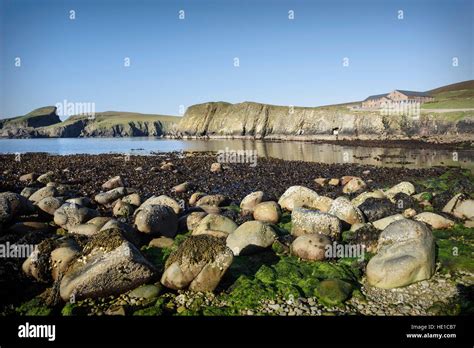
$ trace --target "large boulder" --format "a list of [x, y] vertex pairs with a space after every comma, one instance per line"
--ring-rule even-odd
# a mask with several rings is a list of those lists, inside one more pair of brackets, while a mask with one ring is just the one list
[[39, 176], [36, 180], [40, 183], [44, 184], [45, 185], [50, 182], [54, 181], [54, 176], [55, 176], [54, 172], [50, 171], [47, 172]]
[[206, 194], [202, 192], [194, 192], [189, 199], [188, 203], [189, 203], [190, 206], [194, 206], [199, 200], [200, 199], [206, 196]]
[[390, 201], [390, 200], [385, 198], [381, 199], [377, 199], [372, 197], [368, 197], [370, 198], [365, 199], [363, 203], [358, 206], [358, 210], [359, 208], [369, 222], [379, 220], [385, 217], [393, 215], [398, 213], [397, 206]]
[[102, 185], [102, 189], [107, 190], [111, 190], [120, 187], [125, 187], [126, 185], [124, 181], [121, 177], [122, 176], [115, 176], [108, 180], [103, 184]]
[[70, 185], [66, 185], [59, 183], [54, 182], [50, 182], [45, 186], [55, 188], [57, 193], [57, 196], [69, 196], [72, 194]]
[[455, 209], [460, 203], [468, 198], [465, 194], [461, 193], [458, 193], [449, 200], [444, 206], [442, 210], [442, 212], [447, 213], [454, 215], [454, 211]]
[[183, 208], [177, 201], [170, 197], [165, 195], [162, 195], [158, 196], [153, 196], [149, 198], [141, 204], [139, 208], [137, 209], [136, 214], [143, 209], [148, 206], [154, 205], [167, 206], [171, 208], [174, 212], [176, 214], [180, 214], [183, 210]]
[[83, 224], [76, 225], [72, 227], [68, 230], [69, 233], [85, 235], [89, 236], [98, 233], [103, 226], [112, 219], [109, 217], [102, 217], [98, 216], [98, 217], [93, 218]]
[[315, 289], [315, 293], [319, 301], [323, 304], [329, 307], [339, 305], [345, 301], [350, 298], [353, 288], [351, 284], [343, 280], [335, 278], [336, 279], [325, 279], [320, 282]]
[[242, 215], [247, 215], [252, 214], [256, 206], [264, 200], [264, 192], [262, 191], [257, 191], [249, 194], [243, 198], [240, 204], [241, 212]]
[[37, 207], [43, 212], [49, 215], [54, 215], [54, 212], [61, 207], [64, 203], [64, 199], [61, 197], [46, 197], [37, 203]]
[[323, 234], [335, 240], [339, 239], [341, 232], [341, 221], [335, 216], [330, 214], [303, 208], [297, 208], [293, 210], [291, 217], [292, 225], [291, 234], [296, 237], [308, 234]]
[[227, 245], [232, 251], [235, 256], [240, 255], [251, 254], [259, 251], [262, 249], [270, 247], [276, 239], [277, 237], [276, 233], [270, 225], [259, 221], [248, 221], [239, 226], [236, 230], [229, 234], [226, 241]]
[[122, 202], [127, 203], [135, 207], [139, 207], [142, 204], [140, 195], [137, 193], [132, 193], [126, 196], [121, 199]]
[[35, 173], [33, 172], [25, 174], [24, 174], [19, 177], [19, 181], [24, 182], [33, 182], [39, 176]]
[[208, 235], [189, 236], [168, 258], [165, 265], [165, 270], [160, 281], [166, 287], [177, 290], [186, 288], [192, 291], [212, 291], [216, 288], [224, 274], [233, 261], [233, 252], [227, 247], [224, 239]]
[[77, 225], [84, 223], [89, 220], [93, 218], [98, 216], [99, 214], [96, 210], [85, 207], [72, 203], [64, 203], [59, 209], [55, 210], [54, 215], [54, 222], [59, 226], [67, 230], [68, 230]]
[[58, 193], [55, 187], [47, 186], [36, 191], [31, 195], [30, 195], [28, 199], [33, 202], [37, 203], [44, 199], [44, 198], [51, 197], [58, 195]]
[[0, 225], [10, 221], [17, 216], [26, 215], [32, 213], [35, 209], [31, 202], [21, 195], [16, 193], [10, 192], [4, 192], [0, 194]]
[[360, 209], [356, 207], [352, 204], [350, 200], [342, 196], [335, 199], [332, 203], [331, 207], [328, 212], [328, 213], [338, 217], [340, 220], [344, 221], [349, 224], [352, 225], [356, 223], [364, 223], [364, 216]]
[[363, 203], [369, 198], [381, 199], [385, 198], [385, 194], [380, 190], [377, 190], [373, 191], [360, 193], [356, 198], [352, 199], [351, 203], [356, 207], [358, 207]]
[[367, 186], [365, 182], [359, 177], [353, 177], [344, 185], [343, 189], [343, 193], [349, 194], [361, 191]]
[[200, 211], [193, 211], [179, 218], [178, 222], [179, 226], [179, 231], [193, 231], [207, 214], [206, 212]]
[[116, 200], [125, 196], [129, 193], [126, 187], [118, 187], [111, 190], [95, 195], [94, 199], [97, 203], [102, 205], [106, 205], [110, 204]]
[[430, 212], [423, 212], [413, 217], [414, 220], [426, 223], [435, 229], [445, 229], [452, 228], [454, 225], [454, 221], [453, 221], [442, 216], [441, 215]]
[[454, 215], [457, 217], [464, 219], [474, 219], [474, 200], [470, 199], [469, 200], [465, 200], [461, 202], [455, 207], [454, 211]]
[[62, 237], [58, 239], [50, 238], [45, 240], [38, 244], [34, 250], [22, 264], [22, 271], [28, 276], [45, 283], [58, 279], [67, 269], [69, 265], [79, 254], [81, 250], [77, 243], [72, 238], [66, 237]]
[[292, 186], [286, 190], [280, 198], [278, 202], [282, 209], [286, 210], [291, 211], [296, 208], [302, 207], [313, 208], [313, 203], [319, 196], [316, 192], [310, 189], [303, 186]]
[[399, 193], [403, 193], [410, 196], [414, 194], [416, 192], [415, 188], [413, 184], [409, 182], [400, 182], [399, 184], [395, 185], [386, 191], [385, 190], [385, 194], [390, 200], [395, 201], [394, 199], [395, 195]]
[[213, 195], [207, 195], [201, 198], [196, 202], [196, 206], [200, 207], [201, 206], [214, 206], [219, 207], [217, 206], [222, 206], [227, 200], [225, 196], [220, 194], [217, 194]]
[[158, 234], [167, 237], [173, 237], [176, 235], [178, 226], [178, 219], [174, 210], [168, 206], [164, 205], [147, 205], [138, 212], [135, 217], [135, 225], [138, 231], [145, 233], [154, 235]]
[[123, 202], [122, 200], [118, 200], [113, 206], [113, 215], [116, 217], [127, 217], [132, 216], [134, 211], [134, 207], [131, 204]]
[[227, 217], [221, 215], [215, 214], [208, 214], [200, 221], [196, 228], [192, 230], [192, 235], [198, 235], [207, 234], [212, 235], [218, 237], [227, 237], [228, 234], [236, 230], [238, 226], [233, 220]]
[[387, 289], [405, 286], [421, 280], [429, 279], [434, 274], [435, 268], [435, 245], [433, 236], [430, 229], [424, 224], [419, 222], [405, 219], [397, 221], [389, 225], [381, 234], [378, 243], [378, 253], [369, 261], [366, 272], [368, 283], [373, 286]]
[[263, 202], [258, 204], [254, 209], [253, 214], [254, 219], [258, 221], [266, 222], [274, 224], [278, 223], [281, 217], [281, 211], [280, 207], [276, 202], [272, 201]]
[[60, 284], [60, 295], [62, 299], [66, 301], [73, 297], [76, 299], [103, 297], [120, 294], [133, 289], [147, 282], [153, 277], [155, 270], [153, 266], [147, 261], [136, 247], [125, 239], [118, 231], [110, 230], [106, 230], [94, 236], [90, 242], [84, 247], [83, 256], [70, 265]]
[[313, 234], [308, 234], [297, 237], [292, 243], [290, 249], [292, 254], [302, 259], [309, 260], [324, 260], [326, 256], [326, 251], [327, 247], [331, 245], [331, 240], [327, 236], [322, 234], [315, 233]]

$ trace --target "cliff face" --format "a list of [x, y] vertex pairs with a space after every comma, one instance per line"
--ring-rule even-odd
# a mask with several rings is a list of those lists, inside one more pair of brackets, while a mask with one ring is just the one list
[[[65, 138], [72, 137], [121, 137], [144, 136], [161, 136], [173, 131], [176, 124], [179, 119], [178, 117], [158, 115], [147, 115], [134, 113], [120, 112], [106, 112], [97, 114], [93, 119], [86, 116], [73, 116], [62, 122], [53, 111], [55, 117], [54, 122], [41, 122], [45, 119], [39, 119], [34, 121], [35, 127], [29, 126], [25, 123], [15, 122], [16, 126], [14, 128], [5, 126], [0, 131], [0, 137], [20, 138], [55, 137]], [[27, 121], [29, 125], [33, 124], [31, 121]]]
[[470, 140], [474, 131], [474, 112], [461, 112], [441, 114], [432, 113], [422, 113], [418, 120], [408, 116], [385, 116], [377, 112], [359, 111], [351, 110], [344, 106], [337, 106], [310, 108], [277, 106], [248, 102], [236, 104], [220, 103], [205, 103], [189, 107], [186, 113], [178, 125], [178, 135], [183, 136], [235, 137], [246, 136], [258, 138], [277, 139], [335, 139], [333, 133], [337, 129], [339, 139], [384, 140], [417, 139], [444, 141], [455, 141]]
[[147, 121], [143, 122], [132, 121], [105, 125], [86, 119], [79, 119], [69, 123], [56, 125], [52, 127], [46, 127], [37, 131], [35, 136], [40, 137], [59, 137], [63, 138], [68, 137], [122, 137], [145, 136], [161, 136], [165, 134], [168, 128], [168, 126], [159, 121]]
[[0, 137], [29, 137], [33, 133], [35, 133], [35, 129], [60, 123], [61, 121], [56, 112], [56, 107], [44, 107], [35, 110], [23, 116], [0, 120]]

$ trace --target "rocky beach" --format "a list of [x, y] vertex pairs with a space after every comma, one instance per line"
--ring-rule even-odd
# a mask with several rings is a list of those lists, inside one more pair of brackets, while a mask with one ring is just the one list
[[112, 154], [59, 156], [40, 153], [0, 156], [0, 238], [4, 260], [0, 266], [1, 315], [314, 315], [454, 315], [473, 314], [474, 265], [472, 261], [474, 224], [474, 177], [471, 171], [453, 167], [437, 167], [422, 169], [390, 168], [350, 164], [329, 164], [261, 158], [254, 168], [247, 163], [219, 163], [215, 152], [174, 152], [141, 156]]

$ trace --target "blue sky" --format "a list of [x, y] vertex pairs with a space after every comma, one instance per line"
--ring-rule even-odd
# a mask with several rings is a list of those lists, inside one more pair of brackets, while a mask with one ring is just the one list
[[[0, 0], [0, 118], [24, 114], [38, 107], [67, 101], [95, 103], [97, 111], [115, 110], [178, 115], [180, 105], [188, 106], [208, 101], [225, 101], [232, 102], [253, 101], [282, 105], [315, 106], [363, 99], [367, 96], [397, 89], [424, 90], [473, 78], [473, 26], [474, 9], [472, 0], [363, 0], [359, 1], [277, 0], [190, 0], [186, 1], [102, 0]], [[288, 20], [288, 10], [294, 10], [295, 20]], [[458, 57], [459, 67], [452, 67], [452, 57]], [[76, 12], [76, 20], [69, 20], [70, 9]], [[179, 10], [185, 10], [185, 20], [178, 19]], [[130, 58], [131, 67], [123, 67], [126, 56]], [[15, 57], [21, 57], [21, 67], [15, 67]], [[240, 67], [234, 67], [234, 57], [239, 57]], [[349, 58], [349, 67], [342, 66], [344, 57]], [[404, 19], [397, 19], [399, 9], [403, 11]]]

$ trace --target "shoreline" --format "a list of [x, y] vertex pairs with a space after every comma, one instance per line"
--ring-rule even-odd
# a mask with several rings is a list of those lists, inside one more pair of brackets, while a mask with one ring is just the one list
[[363, 139], [359, 138], [354, 139], [342, 137], [336, 140], [334, 136], [285, 136], [287, 135], [262, 137], [232, 135], [234, 136], [218, 136], [214, 135], [206, 136], [182, 136], [178, 137], [166, 135], [162, 137], [167, 139], [186, 140], [248, 140], [266, 142], [274, 142], [278, 143], [283, 142], [311, 143], [318, 144], [330, 144], [342, 146], [378, 147], [383, 148], [413, 148], [413, 146], [429, 149], [474, 149], [474, 143], [468, 139], [459, 141], [459, 136], [455, 141], [449, 142], [439, 142], [417, 139], [390, 139], [368, 138]]
[[114, 137], [102, 136], [80, 137], [0, 137], [0, 140], [25, 140], [48, 139], [122, 139], [126, 140], [133, 139], [162, 140], [192, 141], [195, 140], [203, 141], [224, 140], [237, 140], [268, 143], [295, 143], [326, 144], [340, 146], [347, 146], [373, 148], [400, 148], [404, 149], [415, 148], [428, 149], [451, 150], [474, 150], [474, 142], [468, 138], [465, 140], [458, 140], [463, 137], [457, 137], [454, 141], [448, 142], [439, 142], [417, 139], [384, 139], [372, 138], [360, 139], [346, 138], [334, 139], [334, 136], [272, 136], [264, 137], [232, 135], [233, 136], [218, 136], [214, 135], [206, 136], [187, 136], [164, 135], [160, 136], [118, 136]]

